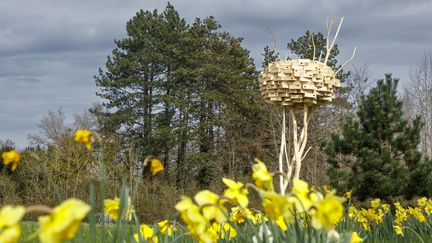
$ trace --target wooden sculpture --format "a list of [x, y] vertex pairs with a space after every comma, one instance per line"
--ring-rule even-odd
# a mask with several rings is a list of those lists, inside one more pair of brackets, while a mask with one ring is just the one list
[[[308, 59], [284, 60], [278, 60], [269, 64], [261, 73], [259, 79], [261, 94], [265, 102], [277, 105], [282, 107], [282, 128], [280, 149], [279, 156], [280, 190], [282, 194], [284, 194], [292, 177], [298, 179], [300, 175], [301, 164], [306, 154], [305, 151], [308, 135], [307, 130], [312, 114], [313, 109], [327, 102], [333, 101], [335, 88], [336, 89], [341, 87], [340, 81], [337, 77], [338, 72], [352, 60], [356, 51], [355, 47], [351, 58], [336, 71], [332, 70], [327, 64], [328, 59], [343, 22], [344, 17], [341, 17], [337, 31], [331, 43], [329, 41], [331, 30], [335, 17], [333, 15], [327, 23], [328, 35], [327, 33], [326, 54], [324, 60], [315, 60], [315, 44], [312, 38], [312, 43], [314, 48], [312, 60]], [[286, 115], [289, 109], [292, 126], [292, 150], [287, 150], [286, 125]], [[298, 130], [298, 126], [296, 114], [298, 111], [303, 112], [303, 126], [299, 137]], [[292, 157], [287, 151], [293, 151]]]

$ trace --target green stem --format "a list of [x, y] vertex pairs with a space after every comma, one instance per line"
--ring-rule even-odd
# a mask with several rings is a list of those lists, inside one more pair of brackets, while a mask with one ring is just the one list
[[403, 226], [403, 228], [406, 228], [410, 230], [419, 238], [422, 243], [424, 243], [424, 241], [416, 231], [415, 231], [411, 228], [407, 226]]

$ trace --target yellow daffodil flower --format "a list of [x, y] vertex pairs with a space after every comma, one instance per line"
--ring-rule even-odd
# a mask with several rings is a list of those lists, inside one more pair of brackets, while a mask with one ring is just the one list
[[398, 226], [400, 225], [395, 225], [394, 227], [393, 225], [394, 232], [398, 235], [404, 236], [403, 230], [402, 227]]
[[430, 215], [432, 212], [432, 203], [430, 203], [429, 200], [424, 208], [425, 211], [428, 216], [430, 216]]
[[350, 198], [351, 200], [352, 193], [353, 192], [349, 191], [345, 193], [344, 196], [345, 198], [349, 200]]
[[166, 235], [171, 236], [173, 231], [177, 231], [177, 228], [173, 226], [171, 222], [167, 220], [164, 220], [157, 223], [158, 227], [159, 226], [161, 234], [168, 234]]
[[199, 243], [214, 243], [218, 242], [218, 238], [219, 238], [218, 234], [212, 227], [208, 227], [205, 232], [198, 234], [192, 231], [189, 232], [194, 238], [198, 240]]
[[363, 241], [363, 239], [356, 233], [358, 232], [353, 232], [351, 236], [351, 239], [350, 243], [359, 243]]
[[[120, 200], [117, 196], [113, 199], [105, 199], [104, 202], [105, 214], [106, 214], [115, 221], [117, 221], [119, 216]], [[132, 204], [131, 205], [131, 200], [129, 196], [128, 199], [127, 205], [125, 205], [125, 213], [124, 215], [125, 219], [130, 220], [132, 219], [132, 216], [134, 212], [134, 208]]]
[[76, 130], [74, 138], [75, 142], [85, 144], [87, 149], [90, 151], [91, 151], [92, 147], [93, 137], [91, 131], [87, 130], [83, 129], [85, 130]]
[[248, 191], [244, 184], [240, 182], [236, 182], [230, 179], [224, 178], [222, 178], [224, 184], [229, 188], [224, 191], [224, 196], [225, 196], [231, 199], [234, 203], [238, 203], [241, 207], [245, 208], [247, 207], [249, 202], [248, 197]]
[[152, 174], [153, 175], [154, 175], [164, 170], [164, 167], [160, 160], [156, 158], [154, 158], [149, 161], [150, 165], [150, 170]]
[[253, 224], [258, 225], [259, 225], [263, 223], [264, 222], [268, 221], [268, 218], [261, 213], [256, 213], [255, 216], [255, 221], [252, 222], [257, 222]]
[[396, 225], [403, 225], [403, 224], [408, 218], [408, 214], [406, 209], [401, 206], [399, 202], [398, 202], [394, 204], [396, 208], [395, 217], [396, 217], [395, 221]]
[[[146, 224], [142, 224], [140, 227], [140, 234], [143, 240], [148, 243], [158, 243], [158, 237], [154, 235], [154, 229], [148, 225]], [[138, 234], [134, 234], [134, 237], [137, 242], [140, 242], [140, 237]]]
[[21, 220], [25, 213], [25, 208], [21, 206], [15, 207], [8, 205], [0, 209], [0, 242], [5, 243], [14, 243], [18, 242], [21, 234], [21, 228], [19, 224], [20, 220]]
[[278, 217], [283, 217], [287, 222], [291, 223], [294, 219], [293, 214], [294, 208], [294, 204], [290, 202], [290, 201], [287, 196], [283, 196], [272, 191], [268, 192], [269, 191], [261, 191], [261, 196], [263, 199], [262, 206], [263, 204], [264, 211], [266, 215], [269, 218], [275, 221], [276, 221], [280, 218]]
[[6, 167], [7, 166], [10, 164], [12, 164], [11, 170], [14, 171], [15, 171], [17, 167], [20, 162], [21, 157], [20, 153], [15, 150], [10, 150], [12, 151], [6, 151], [2, 153], [2, 157], [3, 163]]
[[292, 201], [293, 201], [295, 205], [296, 211], [300, 213], [307, 212], [313, 204], [317, 202], [318, 201], [322, 200], [323, 196], [318, 192], [311, 192], [308, 187], [308, 185], [305, 181], [298, 179], [294, 179], [293, 182], [293, 186], [291, 190], [292, 192], [295, 196]]
[[348, 217], [351, 219], [355, 218], [356, 217], [358, 212], [357, 208], [353, 207], [355, 206], [350, 206], [349, 209]]
[[427, 203], [427, 198], [425, 197], [423, 197], [417, 200], [417, 206], [420, 207], [425, 207]]
[[381, 200], [378, 198], [371, 201], [371, 207], [374, 209], [378, 208], [378, 206], [379, 208], [381, 204]]
[[407, 213], [416, 218], [420, 223], [423, 223], [427, 221], [426, 217], [423, 215], [422, 210], [421, 208], [417, 207], [415, 208], [408, 208]]
[[335, 195], [335, 191], [333, 191], [326, 195], [324, 199], [315, 204], [315, 208], [312, 212], [312, 226], [317, 229], [324, 227], [327, 231], [331, 231], [334, 227], [342, 218], [344, 210], [342, 203], [343, 203], [344, 199], [339, 197]]
[[247, 208], [243, 208], [236, 206], [238, 207], [232, 207], [231, 209], [231, 213], [230, 218], [229, 216], [230, 221], [234, 222], [238, 224], [244, 223], [247, 219], [251, 220], [253, 224], [257, 224], [257, 220], [256, 218], [251, 211]]
[[325, 194], [330, 193], [331, 192], [331, 188], [329, 186], [325, 185], [323, 185], [323, 190]]
[[385, 203], [381, 205], [382, 209], [383, 209], [384, 213], [386, 213], [390, 211], [390, 207], [392, 207], [388, 204], [385, 204]]
[[281, 215], [275, 222], [278, 227], [283, 231], [286, 231], [288, 228], [283, 217]]
[[266, 190], [273, 191], [273, 183], [272, 174], [267, 170], [266, 165], [262, 162], [258, 160], [256, 160], [257, 163], [252, 166], [252, 170], [253, 170], [252, 176], [255, 181], [255, 184], [258, 188]]
[[84, 202], [77, 199], [72, 198], [65, 201], [54, 209], [50, 215], [40, 216], [39, 219], [40, 226], [39, 233], [39, 238], [42, 243], [57, 243], [74, 238], [76, 233], [80, 226], [81, 222], [86, 216], [90, 210], [90, 206]]
[[210, 221], [210, 220], [214, 219], [219, 223], [224, 223], [227, 219], [227, 210], [223, 205], [226, 200], [225, 199], [221, 199], [218, 195], [208, 190], [204, 190], [199, 192], [195, 195], [195, 200], [200, 208], [201, 208], [202, 213], [205, 218]]
[[191, 198], [182, 195], [180, 202], [175, 205], [176, 210], [180, 212], [180, 215], [182, 219], [187, 226], [192, 237], [196, 239], [204, 238], [208, 238], [206, 231], [210, 222], [202, 215], [199, 207], [193, 202]]
[[228, 240], [230, 240], [236, 237], [237, 235], [237, 231], [228, 223], [224, 223], [222, 224], [214, 222], [211, 226], [210, 229], [216, 233], [216, 235], [220, 236], [219, 239], [226, 239], [226, 235], [228, 235]]

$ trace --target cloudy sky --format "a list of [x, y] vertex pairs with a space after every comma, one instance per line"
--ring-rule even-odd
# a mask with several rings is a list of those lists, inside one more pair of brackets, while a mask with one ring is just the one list
[[[93, 78], [99, 67], [103, 67], [107, 56], [114, 47], [113, 39], [125, 38], [125, 24], [140, 9], [163, 9], [168, 2], [157, 0], [0, 0], [0, 140], [12, 139], [21, 149], [27, 145], [26, 135], [39, 133], [36, 125], [49, 110], [54, 111], [60, 108], [66, 113], [68, 123], [72, 120], [74, 114], [82, 112], [101, 100], [95, 94], [97, 89]], [[271, 45], [272, 39], [265, 25], [271, 25], [277, 40], [278, 50], [284, 55], [288, 40], [301, 36], [306, 30], [326, 32], [325, 25], [325, 18], [335, 12], [346, 17], [337, 42], [341, 51], [339, 62], [348, 59], [354, 46], [359, 47], [353, 64], [358, 65], [368, 64], [372, 79], [380, 78], [385, 73], [390, 72], [401, 79], [402, 84], [408, 80], [410, 71], [419, 63], [424, 53], [432, 50], [432, 0], [242, 0], [172, 0], [172, 4], [189, 23], [196, 17], [215, 16], [225, 30], [239, 37], [244, 37], [243, 47], [249, 49], [258, 66], [262, 60], [260, 54], [264, 46]]]

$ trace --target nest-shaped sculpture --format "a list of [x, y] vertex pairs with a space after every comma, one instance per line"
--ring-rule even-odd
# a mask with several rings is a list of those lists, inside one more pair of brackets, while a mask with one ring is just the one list
[[327, 65], [319, 61], [313, 61], [309, 59], [297, 59], [295, 60], [281, 60], [270, 63], [261, 73], [259, 78], [261, 94], [266, 102], [279, 105], [292, 107], [298, 109], [303, 109], [305, 104], [310, 107], [318, 106], [330, 101], [332, 101], [335, 89], [340, 87], [340, 80], [336, 78], [335, 72]]

